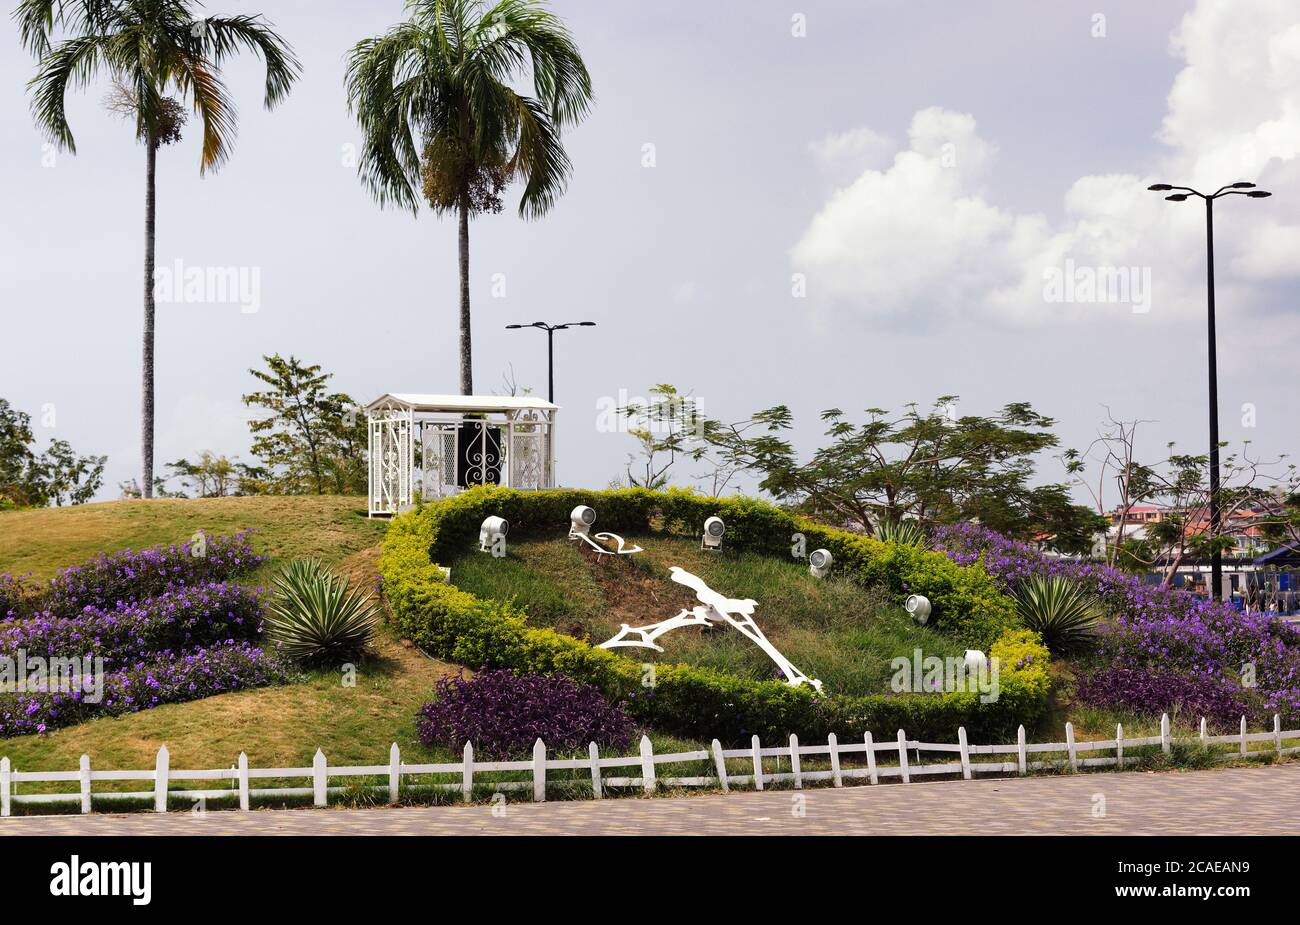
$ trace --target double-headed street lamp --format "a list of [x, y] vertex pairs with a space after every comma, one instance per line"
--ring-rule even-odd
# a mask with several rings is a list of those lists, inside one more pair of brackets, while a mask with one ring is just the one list
[[1192, 196], [1201, 197], [1206, 203], [1208, 318], [1208, 382], [1210, 439], [1209, 480], [1210, 535], [1215, 544], [1212, 554], [1211, 598], [1217, 600], [1222, 600], [1222, 554], [1217, 544], [1221, 527], [1221, 513], [1219, 500], [1220, 482], [1217, 377], [1217, 359], [1213, 243], [1213, 203], [1215, 199], [1229, 195], [1244, 195], [1251, 198], [1265, 198], [1272, 194], [1255, 188], [1255, 184], [1242, 181], [1223, 187], [1213, 194], [1207, 195], [1188, 187], [1159, 183], [1147, 188], [1152, 191], [1165, 192], [1175, 191], [1164, 198], [1179, 203]]
[[539, 321], [528, 324], [510, 324], [505, 327], [511, 330], [531, 327], [546, 331], [548, 335], [548, 401], [554, 403], [553, 356], [553, 333], [558, 330], [563, 330], [573, 327], [587, 327], [596, 326], [595, 322], [588, 321], [563, 323], [554, 325]]

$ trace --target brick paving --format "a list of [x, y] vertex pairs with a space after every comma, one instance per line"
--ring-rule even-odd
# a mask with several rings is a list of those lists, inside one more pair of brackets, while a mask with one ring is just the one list
[[[1109, 773], [993, 780], [929, 782], [704, 795], [664, 798], [627, 798], [504, 805], [278, 810], [156, 814], [148, 813], [17, 817], [0, 820], [0, 835], [135, 835], [158, 834], [264, 835], [554, 835], [641, 835], [1064, 834], [1216, 834], [1227, 835], [1300, 834], [1300, 761], [1276, 766], [1159, 773]], [[1105, 816], [1094, 815], [1103, 798]]]

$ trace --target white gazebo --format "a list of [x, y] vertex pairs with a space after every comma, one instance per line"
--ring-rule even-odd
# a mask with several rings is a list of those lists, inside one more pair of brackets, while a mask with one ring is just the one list
[[530, 396], [478, 396], [387, 393], [366, 406], [369, 440], [369, 515], [392, 515], [412, 506], [417, 491], [424, 500], [443, 497], [475, 485], [498, 484], [523, 489], [542, 489], [555, 487], [555, 422], [558, 405]]

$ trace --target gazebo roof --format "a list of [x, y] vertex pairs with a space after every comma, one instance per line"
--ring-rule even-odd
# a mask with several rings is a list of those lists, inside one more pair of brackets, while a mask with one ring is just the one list
[[366, 406], [367, 411], [388, 403], [394, 403], [405, 407], [412, 411], [427, 412], [505, 412], [525, 410], [537, 410], [556, 411], [560, 406], [532, 396], [493, 396], [399, 393], [386, 393]]

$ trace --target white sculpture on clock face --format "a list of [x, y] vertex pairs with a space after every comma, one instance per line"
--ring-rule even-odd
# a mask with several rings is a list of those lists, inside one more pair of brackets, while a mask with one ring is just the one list
[[809, 678], [786, 659], [766, 637], [752, 617], [758, 602], [751, 599], [731, 599], [713, 590], [699, 577], [675, 565], [670, 569], [672, 580], [694, 590], [700, 605], [663, 621], [634, 628], [625, 623], [616, 635], [599, 646], [603, 648], [641, 647], [664, 651], [655, 641], [660, 635], [685, 626], [711, 626], [718, 622], [729, 624], [757, 645], [769, 656], [785, 676], [787, 685], [798, 686], [806, 683], [820, 692], [823, 682]]

